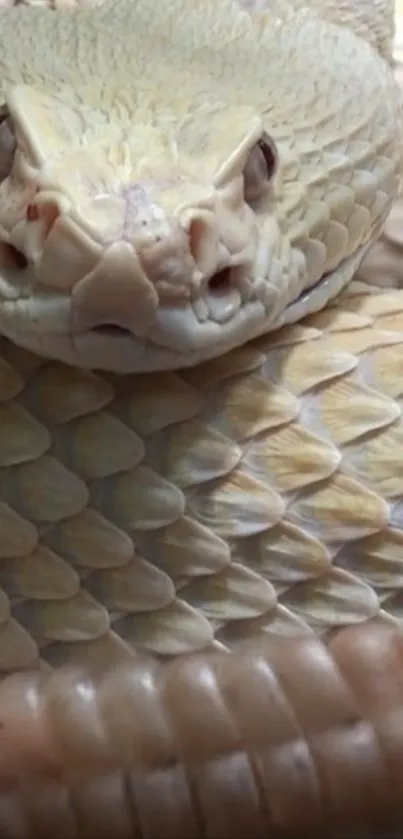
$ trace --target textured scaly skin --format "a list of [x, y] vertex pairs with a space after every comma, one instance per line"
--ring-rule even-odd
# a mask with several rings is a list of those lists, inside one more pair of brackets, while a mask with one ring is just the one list
[[169, 656], [219, 643], [229, 647], [247, 635], [271, 632], [324, 631], [335, 626], [364, 621], [377, 614], [400, 620], [403, 573], [403, 423], [401, 413], [403, 386], [403, 291], [345, 295], [338, 306], [187, 373], [120, 377], [96, 375], [42, 360], [4, 342], [0, 373], [1, 555], [0, 568], [1, 599], [0, 666], [3, 671], [43, 662], [55, 666], [74, 656], [124, 656], [139, 648]]
[[401, 413], [403, 386], [403, 291], [356, 293], [352, 287], [338, 303], [300, 323], [280, 330], [206, 364], [186, 371], [140, 376], [91, 373], [36, 356], [3, 339], [0, 368], [0, 668], [3, 673], [29, 666], [52, 667], [74, 658], [105, 661], [143, 649], [166, 656], [216, 645], [230, 648], [247, 635], [275, 632], [327, 631], [335, 626], [365, 621], [379, 613], [386, 620], [400, 620], [403, 577], [403, 424]]

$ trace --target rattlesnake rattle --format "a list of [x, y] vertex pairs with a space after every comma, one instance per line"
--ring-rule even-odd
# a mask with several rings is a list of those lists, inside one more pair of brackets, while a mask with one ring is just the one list
[[[0, 834], [6, 836], [107, 836], [230, 836], [323, 835], [331, 824], [331, 835], [349, 836], [358, 825], [368, 837], [373, 830], [400, 815], [401, 755], [399, 721], [402, 701], [401, 678], [402, 638], [396, 627], [381, 615], [356, 627], [329, 634], [327, 646], [310, 632], [289, 639], [274, 636], [242, 644], [229, 655], [218, 644], [216, 651], [196, 654], [165, 664], [142, 653], [113, 665], [99, 657], [53, 672], [28, 672], [6, 677], [0, 688], [0, 712], [2, 747], [0, 809]], [[392, 28], [392, 3], [348, 3], [327, 6], [327, 14], [338, 22], [341, 17], [390, 59]], [[16, 204], [16, 226], [3, 253], [4, 261], [35, 253], [38, 240], [21, 227]], [[379, 186], [390, 190], [379, 212], [382, 220], [397, 188], [400, 159], [387, 137], [388, 165]], [[35, 334], [20, 341], [40, 351], [43, 347]], [[11, 114], [31, 100], [11, 96]], [[250, 11], [265, 16], [265, 3], [248, 4]], [[121, 368], [123, 355], [117, 352], [106, 366]], [[18, 342], [18, 328], [9, 322], [4, 331]], [[31, 114], [38, 123], [46, 114], [40, 104]], [[64, 357], [68, 351], [53, 343], [53, 356]], [[142, 314], [146, 317], [151, 303], [144, 291]], [[377, 219], [373, 218], [371, 237], [379, 234]], [[27, 362], [22, 354], [20, 370], [27, 374]], [[4, 191], [2, 233], [11, 233], [4, 221]], [[15, 363], [16, 355], [6, 349], [6, 358]], [[258, 162], [251, 181], [256, 181], [260, 171]], [[99, 356], [99, 343], [92, 354]], [[42, 663], [47, 659], [44, 645]]]

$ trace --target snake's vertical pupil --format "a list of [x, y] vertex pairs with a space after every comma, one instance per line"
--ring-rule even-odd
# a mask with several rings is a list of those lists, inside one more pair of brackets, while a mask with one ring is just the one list
[[275, 141], [265, 132], [250, 153], [244, 171], [244, 184], [245, 200], [249, 203], [255, 203], [263, 196], [267, 189], [268, 185], [274, 176], [277, 170], [278, 160], [278, 153]]
[[[5, 104], [0, 107], [0, 183], [5, 182], [12, 170], [17, 145], [12, 120], [7, 107]], [[24, 254], [9, 242], [0, 241], [0, 264], [2, 272], [12, 272], [24, 270], [27, 266], [27, 260]]]
[[258, 143], [258, 147], [263, 155], [264, 156], [267, 172], [267, 179], [271, 180], [277, 170], [278, 160], [278, 151], [274, 140], [265, 132]]
[[0, 182], [6, 179], [11, 172], [16, 148], [16, 140], [10, 116], [7, 107], [4, 105], [0, 107]]

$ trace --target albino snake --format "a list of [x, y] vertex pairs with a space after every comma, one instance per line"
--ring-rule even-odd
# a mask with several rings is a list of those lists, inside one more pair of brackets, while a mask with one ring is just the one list
[[400, 96], [392, 71], [393, 2], [310, 2], [210, 0], [121, 0], [76, 8], [12, 8], [1, 11], [0, 75], [3, 91], [0, 128], [0, 576], [0, 782], [0, 837], [66, 836], [226, 837], [313, 834], [330, 825], [333, 837], [401, 813], [401, 773], [403, 530], [403, 290], [378, 291], [349, 282], [381, 231], [399, 187], [403, 164], [403, 129]]

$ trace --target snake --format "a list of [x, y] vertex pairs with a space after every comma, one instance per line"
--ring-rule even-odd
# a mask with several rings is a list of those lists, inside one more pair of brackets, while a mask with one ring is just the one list
[[63, 828], [66, 838], [109, 834], [119, 822], [121, 836], [243, 836], [249, 823], [256, 836], [295, 835], [297, 827], [363, 826], [400, 802], [401, 612], [403, 577], [403, 290], [371, 287], [355, 278], [380, 237], [400, 190], [403, 165], [402, 96], [393, 74], [394, 4], [388, 0], [243, 0], [167, 0], [157, 6], [142, 0], [96, 0], [86, 3], [18, 3], [0, 11], [0, 735], [0, 833], [19, 837], [43, 836]]

